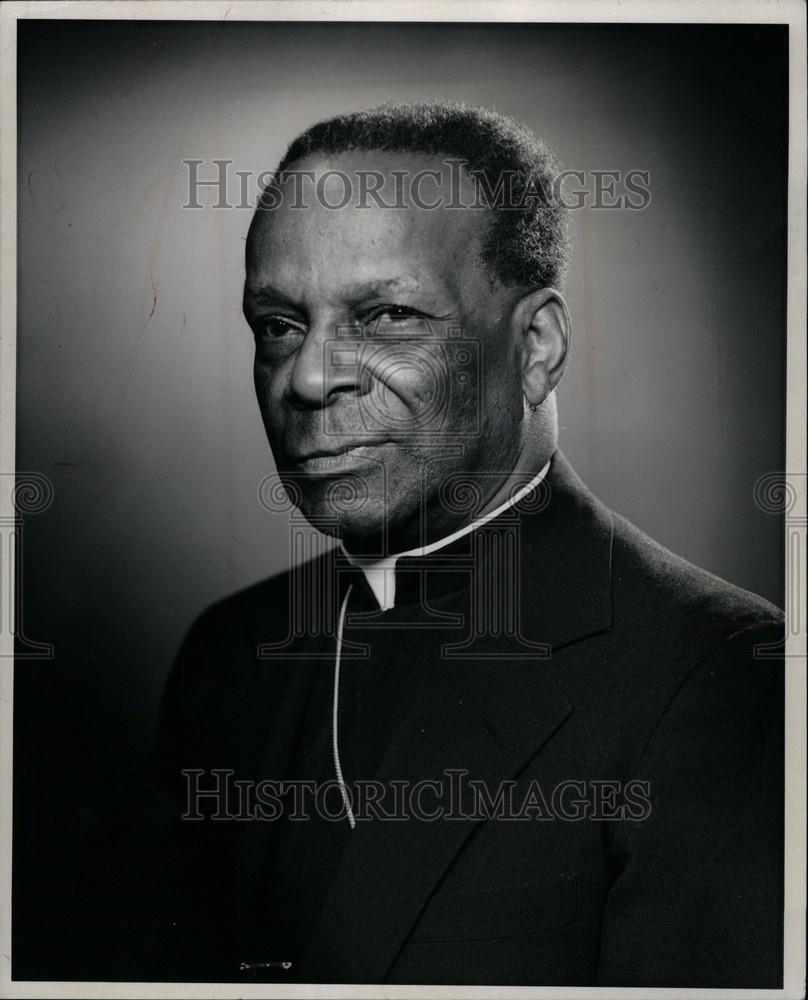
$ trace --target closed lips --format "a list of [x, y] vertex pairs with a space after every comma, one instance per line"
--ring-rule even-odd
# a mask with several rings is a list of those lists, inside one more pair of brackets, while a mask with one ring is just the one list
[[374, 441], [365, 441], [352, 444], [343, 445], [329, 450], [316, 450], [304, 454], [290, 455], [291, 459], [296, 462], [303, 462], [323, 458], [337, 458], [341, 456], [355, 452], [360, 449], [376, 447], [390, 442], [376, 440]]

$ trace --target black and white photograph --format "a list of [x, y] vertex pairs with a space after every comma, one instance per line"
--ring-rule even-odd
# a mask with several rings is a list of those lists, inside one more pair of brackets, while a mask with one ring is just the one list
[[604, 3], [129, 2], [6, 3], [2, 17], [2, 210], [0, 379], [1, 995], [11, 997], [805, 996], [806, 12], [799, 2]]

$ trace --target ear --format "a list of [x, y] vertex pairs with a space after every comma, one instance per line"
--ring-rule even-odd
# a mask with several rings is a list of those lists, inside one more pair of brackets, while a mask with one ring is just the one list
[[522, 342], [522, 389], [527, 402], [534, 407], [542, 403], [557, 385], [563, 373], [569, 349], [571, 330], [571, 321], [566, 303], [559, 292], [551, 288], [544, 288], [527, 294], [517, 304], [512, 314], [516, 335]]

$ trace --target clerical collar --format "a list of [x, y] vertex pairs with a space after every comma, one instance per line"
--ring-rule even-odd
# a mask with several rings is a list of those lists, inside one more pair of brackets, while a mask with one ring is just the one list
[[364, 557], [352, 554], [342, 547], [343, 553], [352, 566], [361, 569], [370, 588], [383, 611], [391, 610], [395, 605], [396, 591], [396, 565], [399, 559], [406, 557], [419, 557], [428, 555], [443, 548], [484, 525], [515, 505], [524, 497], [537, 488], [544, 478], [550, 466], [550, 460], [531, 480], [518, 490], [507, 500], [494, 509], [447, 536], [429, 544], [382, 558]]

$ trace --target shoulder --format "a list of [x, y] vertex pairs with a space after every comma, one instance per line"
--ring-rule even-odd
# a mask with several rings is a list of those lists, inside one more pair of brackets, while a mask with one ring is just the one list
[[612, 575], [615, 599], [615, 611], [629, 618], [645, 618], [673, 627], [677, 624], [691, 630], [720, 632], [724, 637], [757, 626], [761, 627], [780, 626], [784, 620], [783, 612], [764, 598], [741, 588], [691, 563], [662, 546], [620, 515], [612, 514], [614, 529], [612, 555]]
[[730, 726], [751, 727], [754, 719], [775, 718], [782, 699], [784, 614], [773, 604], [698, 567], [669, 551], [618, 515], [613, 515], [614, 529], [612, 555], [613, 602], [613, 638], [625, 655], [620, 657], [620, 670], [630, 676], [637, 711], [645, 710], [649, 719], [671, 711], [673, 719], [712, 720], [714, 728], [722, 718]]
[[[575, 507], [564, 501], [564, 514], [575, 524], [573, 555], [577, 561], [578, 593], [598, 586], [606, 627], [587, 651], [580, 649], [564, 669], [564, 681], [575, 686], [576, 697], [588, 703], [630, 691], [632, 697], [621, 702], [620, 712], [634, 720], [639, 739], [668, 707], [692, 705], [692, 697], [710, 712], [731, 713], [745, 705], [753, 715], [769, 713], [782, 697], [784, 614], [774, 604], [699, 567], [670, 551], [620, 515], [603, 506], [580, 482], [567, 475], [565, 489], [578, 500]], [[598, 568], [593, 570], [593, 554], [600, 553]]]
[[196, 617], [186, 635], [186, 643], [193, 641], [209, 644], [231, 644], [241, 638], [252, 641], [258, 633], [264, 641], [273, 639], [280, 630], [288, 626], [290, 607], [302, 598], [313, 600], [330, 585], [334, 560], [331, 551], [301, 565], [262, 580], [223, 597], [206, 608]]
[[314, 574], [324, 575], [331, 553], [242, 589], [215, 602], [201, 612], [186, 631], [163, 688], [160, 711], [159, 736], [163, 754], [171, 755], [170, 746], [184, 753], [189, 746], [197, 749], [197, 759], [207, 759], [207, 747], [229, 759], [222, 749], [236, 733], [240, 741], [260, 730], [265, 721], [264, 710], [286, 675], [282, 662], [261, 657], [262, 644], [283, 641], [290, 633], [290, 605], [301, 593], [315, 599], [305, 587]]
[[553, 600], [553, 588], [563, 590], [564, 603], [555, 602], [557, 614], [570, 614], [567, 606], [595, 608], [613, 654], [626, 671], [632, 663], [647, 674], [676, 676], [717, 644], [738, 633], [782, 627], [783, 613], [767, 600], [722, 579], [676, 555], [601, 503], [586, 487], [561, 455], [555, 456], [551, 470], [551, 502], [532, 520], [536, 537], [534, 579], [552, 578], [545, 588], [545, 598]]
[[[726, 631], [757, 622], [770, 624], [783, 622], [782, 612], [767, 600], [718, 577], [668, 550], [619, 514], [609, 509], [591, 493], [562, 455], [557, 451], [548, 477], [550, 502], [540, 518], [532, 518], [539, 541], [536, 551], [552, 554], [554, 576], [569, 577], [572, 572], [578, 588], [609, 587], [615, 627], [623, 622], [632, 627], [657, 632], [682, 628], [691, 631], [695, 622], [707, 627], [709, 622], [720, 622]], [[539, 561], [535, 572], [544, 572]]]

